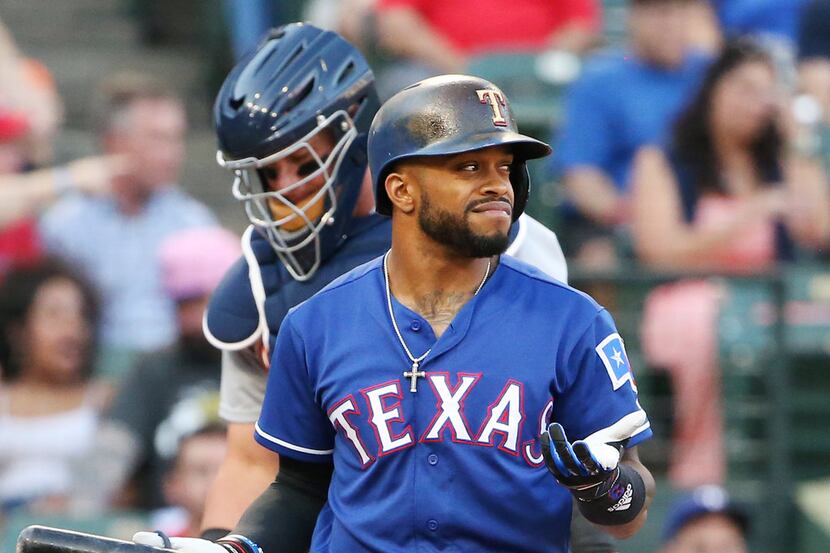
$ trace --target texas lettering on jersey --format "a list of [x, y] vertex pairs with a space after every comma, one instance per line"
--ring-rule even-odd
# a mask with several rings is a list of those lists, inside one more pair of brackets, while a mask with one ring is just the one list
[[[419, 437], [407, 421], [402, 402], [404, 392], [400, 381], [390, 381], [360, 390], [358, 394], [350, 394], [335, 404], [328, 412], [329, 419], [334, 427], [350, 444], [365, 469], [379, 458], [413, 446], [418, 442], [450, 442], [474, 446], [495, 447], [504, 453], [523, 458], [528, 465], [539, 468], [544, 462], [535, 440], [521, 442], [523, 426], [528, 422], [525, 410], [524, 384], [511, 378], [483, 412], [469, 413], [465, 400], [482, 377], [482, 373], [456, 373], [454, 378], [447, 372], [431, 372], [426, 377], [435, 398], [435, 415]], [[540, 432], [545, 428], [553, 403], [552, 399], [533, 420]], [[361, 432], [359, 419], [373, 430], [373, 439]], [[368, 446], [374, 441], [375, 447]]]

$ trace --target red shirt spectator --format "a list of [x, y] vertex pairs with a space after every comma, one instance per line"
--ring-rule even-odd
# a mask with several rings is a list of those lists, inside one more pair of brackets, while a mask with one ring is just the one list
[[34, 219], [27, 218], [19, 220], [0, 229], [0, 277], [12, 267], [33, 264], [42, 257], [42, 249]]
[[568, 25], [579, 24], [592, 32], [599, 29], [601, 13], [596, 0], [514, 0], [508, 3], [500, 0], [478, 0], [473, 4], [466, 0], [379, 0], [377, 9], [381, 12], [393, 8], [409, 8], [418, 12], [425, 21], [462, 53], [468, 55], [497, 50], [536, 50], [548, 46], [552, 35]]

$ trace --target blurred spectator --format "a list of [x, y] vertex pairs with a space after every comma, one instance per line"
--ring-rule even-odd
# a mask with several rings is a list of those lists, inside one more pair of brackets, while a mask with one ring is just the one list
[[0, 366], [3, 370], [0, 391], [0, 508], [26, 507], [41, 511], [61, 509], [74, 480], [78, 462], [92, 446], [99, 412], [106, 397], [105, 390], [90, 380], [96, 316], [96, 300], [90, 286], [73, 271], [58, 262], [47, 260], [36, 266], [10, 271], [0, 287]]
[[804, 5], [810, 0], [711, 0], [723, 33], [728, 38], [743, 36], [751, 36], [762, 43], [769, 52], [776, 66], [778, 80], [789, 90], [795, 89], [797, 76], [795, 62], [799, 23]]
[[747, 536], [749, 529], [749, 517], [742, 507], [732, 501], [723, 489], [713, 486], [703, 486], [677, 501], [671, 507], [664, 524], [663, 535], [663, 545], [659, 553], [748, 553]]
[[[799, 32], [798, 47], [799, 69], [799, 78], [801, 89], [807, 96], [813, 100], [819, 109], [815, 117], [830, 125], [830, 0], [814, 0], [804, 6]], [[809, 124], [809, 115], [805, 122]]]
[[400, 89], [423, 78], [441, 73], [463, 73], [471, 56], [503, 51], [539, 51], [553, 48], [580, 54], [597, 42], [601, 16], [597, 0], [516, 0], [508, 6], [498, 0], [478, 0], [473, 8], [467, 0], [377, 0], [377, 21], [380, 45], [393, 54], [406, 60], [378, 79], [381, 96], [388, 96]]
[[224, 0], [223, 5], [225, 18], [228, 24], [232, 51], [236, 60], [241, 59], [245, 54], [254, 49], [265, 33], [271, 28], [279, 25], [281, 18], [279, 2], [271, 0]]
[[167, 502], [171, 507], [154, 512], [151, 521], [152, 528], [160, 530], [171, 536], [198, 536], [200, 532], [200, 524], [209, 488], [215, 478], [227, 450], [227, 440], [225, 427], [217, 422], [202, 427], [181, 438], [172, 464], [164, 478], [164, 491]]
[[18, 219], [33, 215], [64, 195], [73, 191], [94, 195], [109, 193], [111, 180], [126, 170], [124, 158], [117, 156], [94, 156], [79, 159], [62, 166], [23, 173], [9, 174], [0, 174], [0, 237], [4, 226]]
[[208, 343], [202, 331], [202, 319], [210, 295], [226, 271], [241, 254], [239, 237], [217, 226], [182, 230], [173, 234], [162, 243], [159, 252], [162, 279], [166, 293], [175, 301], [180, 338], [175, 346], [143, 357], [124, 379], [111, 408], [101, 426], [95, 448], [76, 491], [76, 508], [81, 512], [99, 511], [107, 507], [131, 477], [138, 483], [136, 503], [141, 508], [155, 508], [164, 505], [162, 480], [166, 464], [175, 452], [182, 416], [185, 421], [194, 407], [217, 406], [220, 370], [220, 352]]
[[101, 143], [104, 153], [122, 155], [126, 159], [127, 172], [112, 181], [112, 197], [93, 197], [74, 194], [62, 199], [42, 217], [40, 229], [47, 250], [75, 261], [88, 273], [103, 293], [102, 342], [105, 349], [102, 370], [118, 376], [128, 366], [134, 353], [154, 350], [174, 343], [176, 336], [175, 308], [172, 301], [164, 292], [160, 276], [157, 255], [159, 245], [166, 237], [180, 229], [215, 224], [214, 217], [206, 207], [183, 192], [176, 185], [184, 157], [186, 124], [184, 108], [180, 100], [159, 83], [144, 75], [126, 73], [113, 76], [105, 85], [99, 102]]
[[33, 216], [72, 191], [95, 195], [109, 193], [111, 179], [124, 170], [123, 159], [115, 156], [81, 158], [63, 166], [24, 173], [0, 175], [0, 276], [13, 266], [33, 263], [41, 257], [41, 246]]
[[565, 100], [564, 121], [552, 161], [556, 175], [561, 177], [567, 199], [562, 229], [564, 250], [567, 256], [586, 268], [609, 268], [615, 264], [617, 256], [614, 232], [629, 220], [628, 190], [630, 169], [635, 153], [640, 146], [661, 139], [671, 121], [694, 92], [706, 64], [706, 56], [691, 51], [687, 34], [686, 17], [695, 0], [632, 0], [629, 12], [630, 51], [611, 54], [601, 54], [587, 63], [583, 75], [569, 90]]
[[376, 46], [375, 42], [377, 38], [375, 15], [377, 0], [310, 0], [306, 3], [302, 18], [321, 28], [333, 30], [362, 50], [364, 55], [370, 57]]
[[808, 0], [709, 0], [713, 7], [726, 37], [733, 37], [745, 35], [753, 35], [757, 38], [764, 36], [771, 36], [792, 45], [796, 43], [800, 15], [803, 6]]
[[26, 168], [51, 162], [53, 140], [63, 118], [63, 107], [49, 71], [38, 61], [26, 58], [20, 53], [12, 37], [0, 21], [0, 173], [15, 172]]
[[50, 75], [42, 65], [21, 55], [6, 28], [0, 22], [0, 275], [16, 264], [32, 264], [40, 258], [42, 249], [33, 217], [66, 190], [76, 186], [83, 191], [97, 191], [107, 188], [104, 182], [107, 171], [114, 169], [105, 159], [92, 159], [80, 160], [65, 168], [21, 173], [51, 161], [52, 141], [61, 121], [62, 107]]
[[[756, 273], [774, 267], [776, 261], [793, 259], [796, 244], [811, 248], [825, 247], [830, 239], [830, 187], [818, 161], [786, 147], [792, 127], [786, 102], [780, 100], [770, 57], [752, 41], [743, 39], [727, 44], [721, 56], [709, 68], [700, 92], [675, 125], [673, 140], [665, 150], [646, 146], [637, 155], [633, 179], [632, 215], [635, 244], [642, 261], [655, 268], [674, 271]], [[660, 287], [647, 300], [644, 313], [643, 346], [649, 365], [669, 370], [675, 393], [675, 441], [670, 463], [670, 477], [679, 488], [724, 481], [725, 473], [717, 351], [717, 311], [724, 289], [713, 281], [693, 280]]]

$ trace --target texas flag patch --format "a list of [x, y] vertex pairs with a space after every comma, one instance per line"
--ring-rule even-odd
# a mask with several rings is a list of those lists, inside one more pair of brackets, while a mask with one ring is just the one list
[[595, 348], [605, 367], [613, 385], [613, 389], [617, 390], [627, 382], [630, 382], [635, 392], [637, 391], [630, 365], [624, 346], [623, 340], [618, 333], [613, 333], [600, 342], [600, 344]]

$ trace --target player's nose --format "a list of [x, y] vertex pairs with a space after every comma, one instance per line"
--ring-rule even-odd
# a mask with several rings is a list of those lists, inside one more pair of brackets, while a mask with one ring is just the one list
[[508, 174], [497, 167], [495, 167], [486, 173], [481, 189], [484, 194], [495, 196], [504, 196], [509, 197], [512, 203], [513, 196], [512, 193], [512, 185]]

